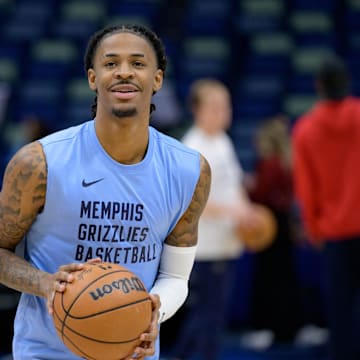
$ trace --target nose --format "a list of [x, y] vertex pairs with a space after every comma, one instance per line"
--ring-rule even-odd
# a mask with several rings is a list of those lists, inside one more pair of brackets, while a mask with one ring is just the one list
[[130, 64], [126, 63], [120, 63], [115, 72], [116, 79], [117, 78], [131, 78], [134, 76], [134, 72]]

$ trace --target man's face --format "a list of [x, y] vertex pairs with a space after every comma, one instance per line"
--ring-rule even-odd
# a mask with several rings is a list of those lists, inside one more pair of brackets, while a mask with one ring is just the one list
[[123, 32], [109, 35], [102, 40], [97, 49], [94, 60], [94, 67], [88, 71], [88, 77], [90, 88], [97, 91], [98, 100], [98, 109], [104, 113], [110, 113], [115, 116], [121, 118], [134, 116], [138, 114], [149, 114], [152, 94], [161, 88], [163, 77], [163, 72], [158, 68], [155, 51], [145, 38], [131, 33]]

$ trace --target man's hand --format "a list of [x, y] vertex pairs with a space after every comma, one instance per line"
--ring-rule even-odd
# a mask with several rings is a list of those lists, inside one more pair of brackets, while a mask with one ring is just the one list
[[[72, 273], [83, 269], [85, 265], [84, 263], [72, 263], [70, 264], [63, 265], [59, 267], [57, 272], [47, 277], [47, 280], [45, 285], [46, 289], [47, 297], [47, 303], [48, 313], [53, 316], [53, 304], [56, 291], [63, 293], [66, 289], [66, 284], [74, 281], [74, 276]], [[96, 258], [88, 261], [88, 263], [95, 264], [102, 262], [100, 258]]]
[[159, 330], [159, 319], [160, 299], [158, 295], [154, 294], [150, 294], [150, 298], [152, 301], [152, 310], [153, 308], [151, 323], [146, 333], [141, 334], [140, 338], [142, 342], [135, 350], [133, 355], [130, 356], [122, 360], [128, 360], [139, 359], [141, 360], [148, 356], [151, 356], [155, 354], [155, 343], [158, 336]]

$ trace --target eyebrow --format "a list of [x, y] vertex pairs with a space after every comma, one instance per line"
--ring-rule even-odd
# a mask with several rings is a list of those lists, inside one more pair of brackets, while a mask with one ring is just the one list
[[[134, 53], [129, 55], [132, 57], [138, 57], [145, 58], [145, 55], [142, 53]], [[116, 53], [108, 53], [104, 55], [105, 58], [112, 57], [117, 57], [120, 55]]]

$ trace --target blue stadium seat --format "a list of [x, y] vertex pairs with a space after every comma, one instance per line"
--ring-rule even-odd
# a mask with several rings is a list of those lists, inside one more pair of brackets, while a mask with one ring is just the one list
[[44, 23], [34, 21], [33, 19], [29, 19], [25, 20], [20, 18], [14, 19], [9, 19], [4, 27], [2, 34], [3, 38], [10, 42], [17, 43], [21, 43], [35, 41], [45, 35], [46, 28]]
[[29, 54], [28, 77], [35, 78], [63, 79], [71, 75], [72, 68], [78, 56], [78, 51], [74, 43], [70, 40], [50, 38], [44, 38], [34, 43]]
[[261, 55], [250, 53], [247, 58], [245, 64], [245, 71], [248, 73], [263, 74], [261, 73], [270, 74], [276, 74], [279, 76], [286, 76], [290, 69], [291, 64], [290, 59], [288, 54], [272, 55]]
[[2, 57], [0, 54], [0, 83], [5, 82], [5, 83], [13, 85], [18, 79], [20, 75], [20, 73], [19, 64], [13, 59], [9, 57]]
[[337, 0], [315, 0], [317, 1], [311, 0], [293, 0], [292, 5], [293, 9], [312, 10], [320, 10], [322, 11], [331, 12], [335, 9], [338, 4]]
[[346, 33], [349, 34], [353, 32], [354, 31], [358, 32], [360, 29], [360, 6], [358, 2], [354, 0], [348, 0], [347, 2], [347, 6], [345, 11], [345, 15], [344, 24], [346, 29]]
[[7, 17], [4, 21], [2, 32], [2, 36], [10, 41], [17, 42], [23, 42], [35, 40], [46, 34], [46, 27], [49, 25], [51, 17], [56, 9], [55, 2], [50, 0], [47, 2], [43, 0], [18, 0], [11, 8], [7, 15]]
[[281, 0], [238, 0], [238, 10], [235, 16], [234, 22], [236, 30], [241, 33], [251, 33], [271, 31], [281, 31], [284, 27], [285, 3]]
[[234, 90], [234, 112], [239, 118], [251, 116], [249, 117], [262, 118], [274, 115], [281, 111], [281, 98], [283, 97], [285, 90], [285, 80], [281, 77], [268, 74], [252, 74], [240, 79], [238, 85], [237, 89]]
[[310, 93], [306, 92], [307, 93], [293, 93], [289, 94], [284, 98], [283, 105], [284, 110], [286, 114], [290, 117], [292, 121], [295, 120], [306, 111], [310, 109], [317, 99], [317, 97], [314, 92]]
[[288, 92], [291, 93], [313, 93], [315, 90], [315, 86], [313, 74], [307, 74], [299, 73], [301, 74], [293, 73], [289, 79], [288, 84]]
[[61, 116], [62, 103], [63, 97], [62, 84], [58, 81], [44, 80], [38, 79], [24, 81], [19, 89], [19, 91], [16, 95], [16, 101], [17, 107], [14, 116], [17, 121], [24, 117], [25, 115], [34, 114], [48, 121], [52, 124], [56, 124], [59, 120]]
[[160, 17], [160, 11], [162, 7], [164, 2], [161, 0], [125, 0], [121, 1], [108, 1], [108, 14], [111, 16], [137, 16], [141, 17], [146, 18], [148, 23], [152, 26], [156, 26], [156, 24]]
[[91, 116], [91, 106], [95, 97], [95, 94], [89, 87], [87, 79], [84, 77], [81, 78], [75, 77], [68, 81], [65, 85], [64, 96], [64, 108], [63, 117], [60, 126], [65, 127], [75, 125], [81, 123], [85, 121], [90, 120]]
[[52, 25], [52, 32], [54, 36], [68, 38], [85, 42], [92, 33], [102, 26], [107, 13], [107, 8], [103, 2], [78, 0], [68, 0], [62, 2], [59, 11], [58, 19]]
[[183, 42], [182, 67], [183, 75], [198, 76], [196, 77], [207, 76], [222, 77], [227, 70], [229, 64], [230, 50], [230, 45], [226, 38], [207, 36], [195, 36], [186, 38]]
[[229, 25], [229, 20], [232, 9], [232, 5], [230, 1], [226, 1], [208, 0], [205, 7], [203, 1], [199, 0], [196, 0], [189, 2], [183, 17], [183, 29], [185, 36], [205, 35], [206, 36], [221, 36], [230, 35], [231, 28]]

